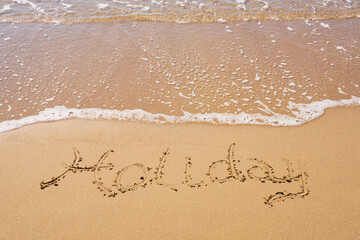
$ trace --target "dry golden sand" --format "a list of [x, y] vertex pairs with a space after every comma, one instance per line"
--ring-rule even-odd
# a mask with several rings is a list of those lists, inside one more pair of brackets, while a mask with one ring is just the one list
[[[137, 122], [82, 120], [71, 120], [31, 125], [14, 131], [0, 134], [1, 159], [0, 164], [0, 206], [1, 212], [0, 239], [355, 239], [359, 238], [360, 200], [359, 178], [360, 174], [360, 107], [329, 109], [323, 117], [298, 127], [241, 126], [224, 126], [205, 124], [160, 125]], [[248, 176], [246, 170], [254, 165], [248, 158], [262, 159], [272, 166], [277, 177], [286, 175], [286, 167], [281, 158], [286, 158], [293, 162], [294, 176], [300, 173], [298, 163], [308, 176], [306, 186], [311, 193], [303, 198], [299, 196], [274, 203], [272, 208], [264, 203], [264, 199], [277, 192], [286, 190], [290, 193], [301, 192], [301, 181], [286, 183], [261, 182]], [[174, 186], [178, 191], [171, 190], [168, 185], [159, 185], [155, 179], [152, 184], [124, 193], [119, 192], [112, 184], [119, 170], [131, 164], [140, 163], [153, 169], [148, 172], [154, 172], [159, 164], [159, 159], [168, 147], [170, 152], [164, 167], [161, 181]], [[70, 165], [74, 158], [72, 147], [78, 149], [83, 159], [82, 165], [93, 166], [107, 150], [115, 150], [103, 161], [114, 165], [114, 170], [104, 169], [98, 173], [106, 187], [119, 194], [115, 197], [104, 197], [92, 182], [94, 172], [67, 172], [66, 177], [59, 182], [57, 187], [53, 185], [41, 190], [40, 183], [57, 176], [66, 170], [64, 163]], [[247, 177], [244, 183], [234, 178], [225, 183], [211, 182], [206, 173], [213, 162], [226, 158], [228, 147], [235, 142], [234, 157], [241, 162], [235, 166]], [[183, 183], [185, 166], [188, 160], [184, 157], [191, 157], [193, 182], [204, 181], [207, 185], [195, 189]], [[124, 182], [137, 181], [142, 172], [134, 168], [122, 176]], [[220, 177], [227, 173], [220, 165], [212, 174]], [[253, 172], [261, 176], [261, 171]]]

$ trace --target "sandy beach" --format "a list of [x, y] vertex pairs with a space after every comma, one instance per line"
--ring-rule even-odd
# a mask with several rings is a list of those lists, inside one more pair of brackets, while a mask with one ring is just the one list
[[356, 0], [184, 0], [56, 0], [0, 0], [0, 240], [98, 239], [151, 240], [251, 240], [360, 239], [360, 1]]
[[[360, 194], [358, 183], [359, 171], [360, 107], [327, 109], [325, 115], [302, 126], [292, 127], [253, 126], [247, 125], [236, 126], [205, 124], [152, 124], [134, 121], [90, 120], [71, 120], [30, 125], [17, 130], [1, 133], [0, 138], [1, 161], [0, 166], [1, 197], [0, 202], [1, 216], [0, 239], [355, 239], [359, 238]], [[51, 185], [51, 179], [60, 175], [67, 170], [66, 177]], [[83, 160], [74, 165], [74, 156], [79, 158]], [[40, 182], [49, 183], [41, 189]], [[265, 204], [272, 194], [271, 204]]]

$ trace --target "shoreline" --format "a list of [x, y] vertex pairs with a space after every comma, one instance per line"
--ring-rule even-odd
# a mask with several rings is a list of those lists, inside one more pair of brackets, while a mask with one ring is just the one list
[[[289, 118], [297, 115], [296, 107], [302, 108], [299, 118], [307, 120], [330, 104], [352, 96], [358, 97], [359, 56], [356, 27], [359, 19], [346, 20], [274, 22], [249, 22], [185, 25], [165, 23], [138, 22], [115, 24], [56, 25], [42, 23], [20, 24], [1, 23], [3, 42], [0, 46], [2, 54], [0, 58], [4, 59], [3, 74], [0, 78], [0, 90], [5, 93], [0, 96], [0, 121], [18, 119], [36, 115], [48, 108], [52, 109], [58, 106], [80, 109], [108, 109], [122, 111], [126, 109], [141, 109], [146, 112], [163, 114], [169, 116], [181, 116], [185, 112], [200, 114], [216, 113], [231, 116], [243, 113], [242, 124], [255, 115], [272, 116], [267, 119], [259, 119], [271, 124], [271, 117], [274, 116], [284, 122], [284, 116]], [[12, 49], [12, 54], [8, 55], [8, 49]], [[239, 123], [236, 118], [232, 117], [235, 122]]]
[[36, 16], [30, 17], [23, 17], [21, 18], [16, 16], [8, 17], [4, 17], [0, 19], [1, 23], [33, 23], [68, 24], [105, 23], [143, 22], [171, 23], [180, 24], [191, 24], [214, 23], [250, 22], [253, 21], [299, 21], [308, 20], [313, 21], [359, 19], [360, 15], [360, 11], [348, 11], [320, 12], [310, 13], [306, 11], [298, 11], [294, 13], [290, 12], [276, 13], [263, 12], [241, 13], [222, 13], [220, 10], [217, 15], [210, 12], [206, 13], [202, 12], [189, 13], [181, 15], [172, 13], [163, 15], [159, 14], [149, 15], [134, 14], [119, 16], [114, 16], [94, 17], [81, 19], [61, 17], [40, 17]]
[[[351, 99], [345, 99], [338, 101], [329, 100], [330, 106], [320, 109], [314, 110], [314, 116], [307, 120], [294, 117], [284, 116], [275, 116], [271, 117], [259, 114], [237, 114], [239, 115], [231, 114], [212, 113], [208, 114], [195, 114], [184, 112], [185, 116], [175, 116], [158, 113], [152, 114], [141, 109], [125, 110], [122, 111], [110, 109], [99, 109], [95, 108], [89, 109], [69, 109], [64, 106], [57, 106], [51, 109], [46, 109], [37, 115], [25, 117], [21, 119], [6, 120], [0, 123], [0, 133], [11, 131], [31, 125], [41, 123], [48, 123], [67, 120], [81, 119], [92, 120], [108, 120], [137, 122], [141, 122], [155, 124], [175, 124], [198, 123], [215, 125], [246, 126], [268, 126], [283, 127], [287, 126], [292, 127], [300, 126], [315, 120], [324, 115], [326, 110], [330, 108], [344, 108], [359, 107], [359, 99], [353, 95]], [[292, 104], [298, 106], [306, 105], [308, 104]], [[77, 117], [74, 112], [79, 112]], [[48, 119], [41, 119], [42, 116]], [[356, 102], [352, 106], [351, 102]], [[38, 120], [33, 120], [37, 118], [41, 118]], [[316, 105], [316, 102], [311, 103]], [[337, 103], [341, 105], [336, 106]], [[75, 115], [74, 117], [70, 115]]]

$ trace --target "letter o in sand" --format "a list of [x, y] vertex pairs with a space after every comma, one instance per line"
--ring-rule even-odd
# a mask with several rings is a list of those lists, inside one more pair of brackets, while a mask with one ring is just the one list
[[[124, 168], [117, 173], [117, 176], [115, 181], [117, 187], [120, 192], [124, 193], [128, 191], [132, 191], [136, 190], [139, 186], [144, 187], [146, 186], [148, 179], [148, 168], [145, 168], [142, 164], [138, 163], [135, 163]], [[135, 168], [140, 169], [142, 172], [142, 174], [139, 182], [135, 182], [131, 184], [126, 184], [125, 186], [122, 182], [122, 178], [125, 173], [130, 170]]]

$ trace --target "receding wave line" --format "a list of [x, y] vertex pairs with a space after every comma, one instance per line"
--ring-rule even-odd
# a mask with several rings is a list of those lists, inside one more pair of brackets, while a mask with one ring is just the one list
[[126, 121], [130, 120], [141, 121], [152, 123], [178, 123], [199, 122], [217, 124], [225, 124], [236, 125], [243, 124], [260, 125], [283, 126], [298, 126], [322, 116], [326, 108], [342, 106], [360, 106], [360, 97], [353, 96], [349, 99], [344, 99], [336, 101], [327, 99], [321, 101], [317, 101], [307, 104], [295, 103], [289, 102], [288, 107], [292, 112], [292, 116], [280, 114], [272, 116], [266, 116], [258, 113], [254, 114], [243, 113], [237, 114], [209, 113], [204, 114], [184, 112], [184, 115], [180, 116], [161, 114], [155, 114], [147, 112], [141, 109], [127, 110], [116, 110], [93, 108], [80, 109], [76, 108], [67, 108], [64, 106], [57, 106], [53, 108], [48, 108], [34, 116], [30, 116], [17, 120], [8, 120], [0, 123], [0, 132], [4, 132], [16, 129], [27, 125], [44, 122], [55, 121], [77, 118], [82, 119], [114, 119]]
[[28, 22], [44, 22], [68, 24], [77, 23], [115, 22], [130, 21], [146, 21], [161, 22], [184, 23], [209, 23], [220, 22], [243, 21], [256, 21], [277, 20], [281, 21], [304, 20], [318, 20], [337, 19], [360, 18], [360, 10], [345, 10], [339, 11], [310, 12], [306, 11], [286, 12], [265, 12], [261, 11], [257, 12], [231, 12], [227, 11], [207, 12], [202, 11], [200, 12], [185, 13], [183, 14], [179, 13], [155, 14], [134, 14], [114, 16], [90, 17], [92, 16], [82, 17], [69, 17], [65, 16], [61, 17], [45, 16], [38, 15], [30, 16], [0, 16], [0, 22], [13, 22], [17, 23]]

